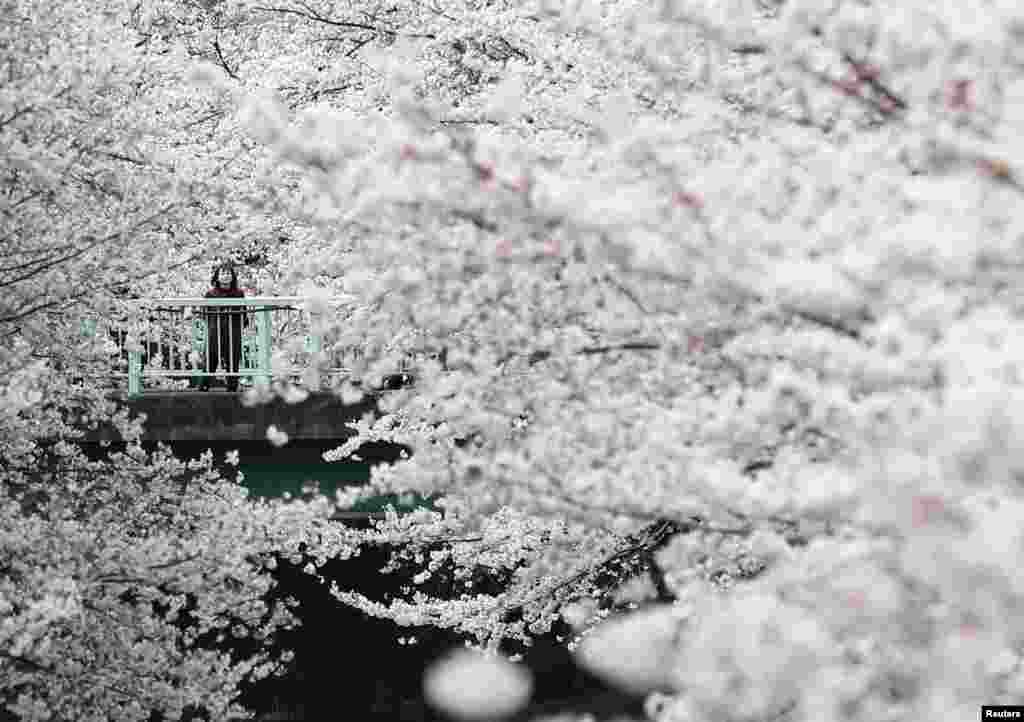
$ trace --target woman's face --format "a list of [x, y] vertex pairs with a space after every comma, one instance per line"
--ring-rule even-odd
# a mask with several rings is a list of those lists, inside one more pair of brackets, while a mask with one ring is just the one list
[[226, 268], [220, 268], [217, 273], [217, 281], [219, 285], [224, 286], [229, 286], [231, 281], [232, 275], [230, 270]]

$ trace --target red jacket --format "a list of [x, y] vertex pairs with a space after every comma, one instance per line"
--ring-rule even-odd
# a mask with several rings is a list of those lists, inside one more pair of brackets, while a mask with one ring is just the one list
[[[230, 336], [236, 344], [240, 342], [243, 324], [248, 327], [248, 320], [245, 306], [205, 306], [202, 312], [207, 321], [212, 326], [210, 330], [212, 335], [216, 334], [226, 339]], [[213, 287], [204, 294], [204, 298], [244, 298], [244, 292], [240, 289]]]

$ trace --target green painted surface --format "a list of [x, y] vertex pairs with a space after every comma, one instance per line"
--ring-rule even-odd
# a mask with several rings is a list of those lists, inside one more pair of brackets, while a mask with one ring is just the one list
[[[262, 461], [245, 463], [244, 458], [237, 468], [244, 474], [243, 483], [255, 497], [279, 497], [287, 493], [295, 497], [300, 496], [309, 482], [317, 482], [320, 491], [330, 496], [339, 488], [366, 483], [370, 477], [370, 464], [354, 463], [277, 463]], [[433, 508], [429, 501], [417, 495], [386, 495], [364, 500], [348, 510], [362, 512], [381, 511], [390, 503], [399, 511], [420, 507]]]
[[[198, 458], [209, 449], [221, 471], [229, 479], [237, 469], [243, 474], [242, 482], [254, 498], [279, 498], [288, 493], [293, 498], [302, 497], [309, 482], [318, 482], [318, 489], [330, 497], [341, 487], [363, 485], [369, 481], [371, 466], [388, 462], [396, 456], [396, 452], [367, 450], [361, 454], [364, 458], [360, 461], [324, 462], [321, 455], [334, 447], [320, 442], [291, 443], [276, 449], [266, 442], [193, 442], [174, 442], [171, 446], [178, 457], [184, 459]], [[400, 512], [419, 507], [432, 508], [432, 497], [386, 495], [365, 500], [347, 510], [358, 512], [381, 511], [390, 503]], [[225, 458], [233, 452], [238, 452], [238, 466], [232, 466]]]
[[294, 496], [301, 495], [305, 484], [312, 481], [319, 482], [319, 488], [323, 493], [332, 494], [340, 487], [365, 483], [370, 477], [369, 464], [349, 463], [307, 463], [293, 462], [277, 463], [261, 460], [247, 463], [243, 457], [238, 468], [244, 475], [243, 483], [253, 495], [261, 497], [278, 497], [287, 492]]

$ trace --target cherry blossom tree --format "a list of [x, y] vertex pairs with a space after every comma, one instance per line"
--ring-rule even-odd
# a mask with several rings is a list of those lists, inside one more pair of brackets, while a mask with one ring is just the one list
[[[418, 546], [448, 539], [448, 548], [422, 555], [424, 579], [448, 562], [467, 575], [480, 566], [510, 573], [503, 593], [442, 600], [411, 592], [408, 600], [381, 605], [347, 592], [339, 598], [403, 625], [430, 623], [474, 634], [486, 648], [548, 627], [563, 614], [595, 639], [580, 658], [613, 680], [652, 693], [651, 715], [660, 720], [755, 719], [852, 720], [974, 716], [977, 704], [1020, 698], [1020, 480], [1020, 193], [1020, 41], [1024, 17], [1016, 3], [736, 2], [418, 3], [394, 10], [407, 22], [383, 33], [385, 13], [330, 3], [283, 4], [265, 11], [306, 37], [335, 31], [365, 69], [341, 102], [298, 109], [264, 91], [243, 102], [252, 133], [275, 150], [282, 167], [302, 169], [306, 192], [293, 212], [319, 230], [298, 268], [318, 267], [323, 288], [360, 294], [366, 305], [330, 328], [333, 344], [363, 343], [367, 354], [356, 374], [370, 384], [405, 355], [420, 356], [415, 388], [391, 394], [387, 416], [355, 425], [359, 433], [331, 456], [343, 459], [365, 441], [386, 437], [411, 446], [413, 453], [340, 501], [381, 493], [440, 493], [439, 511], [389, 517], [366, 537]], [[598, 578], [624, 556], [646, 557], [649, 585], [625, 584], [620, 598], [667, 604], [618, 628], [599, 625]], [[612, 650], [631, 634], [652, 642], [665, 662], [653, 668]], [[361, 12], [378, 24], [369, 41], [354, 36]], [[393, 42], [382, 51], [371, 42], [384, 34]]]
[[[383, 2], [224, 0], [187, 4], [150, 0], [105, 14], [69, 1], [63, 14], [20, 0], [18, 21], [4, 26], [5, 42], [38, 65], [15, 73], [2, 110], [6, 187], [0, 331], [5, 334], [5, 529], [4, 646], [17, 711], [28, 718], [139, 718], [147, 705], [173, 713], [195, 703], [226, 717], [239, 676], [269, 672], [271, 660], [181, 656], [174, 609], [210, 631], [229, 609], [267, 637], [288, 614], [243, 602], [261, 591], [257, 560], [272, 548], [314, 551], [311, 568], [360, 544], [398, 544], [428, 580], [443, 570], [468, 585], [481, 570], [508, 580], [501, 592], [441, 599], [416, 591], [387, 605], [341, 590], [338, 599], [402, 625], [433, 624], [473, 635], [491, 653], [564, 620], [575, 626], [580, 661], [621, 688], [647, 696], [654, 720], [968, 718], [979, 704], [1021, 697], [1020, 556], [1021, 316], [1020, 131], [1023, 14], [1016, 3], [759, 1]], [[349, 400], [413, 358], [416, 386], [389, 394], [382, 418], [364, 420], [330, 458], [346, 458], [367, 440], [403, 442], [413, 453], [334, 502], [386, 493], [440, 495], [433, 510], [390, 516], [368, 532], [343, 532], [324, 522], [328, 504], [260, 509], [200, 468], [124, 454], [97, 471], [71, 449], [50, 445], [69, 395], [35, 354], [66, 319], [45, 312], [82, 289], [81, 302], [112, 305], [94, 284], [144, 275], [151, 250], [190, 262], [272, 234], [284, 238], [267, 291], [308, 290], [325, 342], [321, 361], [359, 345], [353, 378], [334, 389]], [[506, 713], [530, 686], [506, 666], [465, 661], [446, 673], [508, 684], [501, 711], [446, 691], [445, 668], [428, 679], [432, 696], [464, 717]], [[74, 486], [103, 482], [120, 496], [100, 510]], [[185, 512], [167, 503], [190, 472], [201, 490]], [[346, 292], [362, 299], [355, 311], [331, 317], [326, 298]], [[650, 607], [608, 622], [609, 603]]]
[[[189, 127], [197, 106], [221, 101], [200, 96], [183, 79], [192, 66], [173, 38], [141, 35], [132, 5], [19, 1], [5, 4], [0, 30], [4, 52], [0, 118], [2, 213], [0, 223], [0, 705], [21, 720], [140, 720], [204, 715], [208, 719], [240, 718], [239, 685], [279, 672], [289, 655], [276, 644], [275, 633], [295, 622], [289, 603], [269, 604], [270, 570], [278, 557], [301, 560], [303, 547], [316, 541], [317, 554], [345, 557], [355, 549], [342, 528], [329, 524], [327, 503], [253, 503], [238, 482], [216, 471], [224, 465], [208, 455], [186, 463], [165, 449], [145, 450], [139, 442], [141, 423], [107, 395], [111, 370], [102, 335], [82, 335], [83, 318], [118, 318], [127, 296], [183, 288], [194, 265], [204, 277], [211, 256], [230, 253], [238, 244], [227, 232], [247, 227], [236, 198], [246, 195], [246, 216], [253, 216], [243, 181], [231, 176], [233, 156], [246, 149], [244, 138], [216, 146], [217, 135]], [[121, 443], [88, 455], [78, 445], [84, 432], [111, 423], [123, 438]]]

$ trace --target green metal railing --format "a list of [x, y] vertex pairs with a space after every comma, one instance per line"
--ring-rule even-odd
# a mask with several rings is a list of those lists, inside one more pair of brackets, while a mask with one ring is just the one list
[[[214, 379], [234, 380], [229, 386], [244, 384], [267, 385], [275, 378], [301, 378], [306, 387], [318, 387], [321, 381], [318, 372], [322, 344], [317, 321], [305, 308], [306, 299], [299, 297], [250, 297], [246, 298], [161, 298], [135, 301], [132, 314], [120, 319], [85, 319], [82, 324], [83, 334], [95, 337], [104, 334], [117, 350], [119, 368], [111, 375], [126, 378], [128, 395], [141, 394], [147, 380], [187, 381], [190, 386], [206, 387]], [[287, 362], [274, 365], [275, 351], [288, 357]], [[332, 373], [345, 373], [345, 368], [330, 368]], [[351, 299], [339, 298], [334, 302], [342, 303]]]

